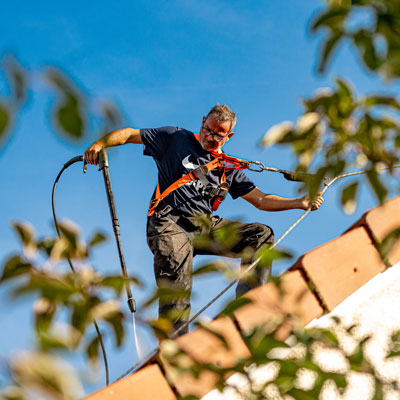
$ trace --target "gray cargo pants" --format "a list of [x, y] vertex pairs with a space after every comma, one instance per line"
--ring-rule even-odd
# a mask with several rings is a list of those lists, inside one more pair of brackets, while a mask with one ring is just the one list
[[[202, 215], [201, 220], [196, 217], [178, 216], [170, 214], [161, 217], [154, 215], [147, 220], [147, 240], [149, 247], [154, 255], [154, 272], [158, 288], [165, 291], [165, 295], [159, 298], [159, 316], [167, 318], [172, 321], [175, 330], [182, 326], [189, 318], [190, 312], [190, 297], [192, 286], [192, 271], [193, 257], [197, 254], [204, 254], [241, 258], [241, 268], [245, 269], [253, 260], [255, 250], [259, 249], [262, 245], [272, 244], [274, 239], [272, 228], [259, 223], [248, 223], [232, 222], [217, 216]], [[272, 266], [264, 267], [256, 270], [255, 277], [251, 280], [239, 280], [236, 292], [237, 297], [254, 287], [267, 283]], [[196, 238], [203, 234], [208, 234], [210, 238], [218, 237], [218, 229], [220, 233], [225, 230], [227, 232], [235, 232], [233, 244], [228, 249], [226, 245], [221, 245], [217, 240], [208, 241], [204, 240], [196, 245]], [[188, 327], [181, 329], [180, 334], [187, 333]], [[227, 226], [232, 228], [226, 230]]]

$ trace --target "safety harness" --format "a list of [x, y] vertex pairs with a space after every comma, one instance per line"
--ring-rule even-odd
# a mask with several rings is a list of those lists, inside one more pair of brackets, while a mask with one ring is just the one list
[[[224, 153], [210, 152], [213, 158], [213, 159], [207, 163], [191, 171], [173, 183], [161, 193], [160, 191], [159, 182], [157, 182], [156, 190], [154, 198], [150, 202], [148, 216], [152, 216], [160, 204], [168, 195], [182, 186], [192, 181], [199, 180], [203, 185], [203, 190], [213, 197], [212, 211], [216, 211], [228, 193], [229, 185], [226, 180], [226, 171], [236, 169], [240, 170], [249, 168], [252, 162], [227, 155]], [[222, 172], [220, 182], [218, 186], [211, 184], [206, 177], [207, 173], [217, 168]], [[161, 211], [161, 215], [165, 215], [172, 210], [172, 206], [166, 205]], [[194, 134], [195, 139], [199, 142], [199, 134]], [[234, 165], [232, 166], [223, 166], [224, 162]]]

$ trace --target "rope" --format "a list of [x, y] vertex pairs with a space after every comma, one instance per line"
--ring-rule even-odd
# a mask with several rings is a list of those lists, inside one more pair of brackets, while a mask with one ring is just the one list
[[[221, 297], [241, 279], [245, 275], [253, 269], [257, 265], [260, 260], [259, 256], [254, 262], [247, 267], [244, 271], [239, 274], [239, 277], [231, 282], [220, 292], [206, 304], [184, 324], [181, 326], [169, 336], [170, 340], [176, 338], [180, 331], [184, 329]], [[118, 381], [145, 364], [156, 355], [160, 348], [160, 344], [150, 352], [115, 380], [115, 382]], [[280, 237], [268, 250], [269, 252], [276, 247], [309, 213], [312, 209], [311, 205]], [[321, 197], [331, 185], [340, 179], [352, 176], [364, 174], [368, 172], [367, 170], [354, 172], [340, 175], [333, 178], [328, 182], [325, 182], [324, 187], [320, 193]], [[263, 170], [282, 173], [288, 173], [288, 171], [279, 170], [271, 167], [266, 167], [260, 162], [251, 162], [261, 167], [260, 170], [253, 170], [257, 172], [262, 172]], [[395, 165], [391, 167], [385, 167], [377, 169], [377, 171], [381, 171], [400, 167], [400, 165]]]

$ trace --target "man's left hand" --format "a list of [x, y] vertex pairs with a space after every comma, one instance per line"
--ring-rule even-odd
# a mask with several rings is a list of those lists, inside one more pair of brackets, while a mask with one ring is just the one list
[[306, 195], [301, 198], [300, 197], [301, 206], [300, 208], [304, 210], [308, 210], [311, 206], [311, 210], [314, 211], [318, 209], [322, 204], [324, 201], [323, 196], [322, 198], [321, 193], [318, 193], [316, 197], [311, 201], [309, 197], [309, 195]]

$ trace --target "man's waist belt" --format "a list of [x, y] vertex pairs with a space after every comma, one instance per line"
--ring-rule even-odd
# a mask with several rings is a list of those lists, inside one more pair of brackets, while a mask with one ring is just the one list
[[158, 205], [155, 209], [154, 215], [158, 217], [163, 217], [169, 214], [178, 215], [178, 213], [174, 210], [172, 206], [168, 204], [163, 200], [161, 200]]

